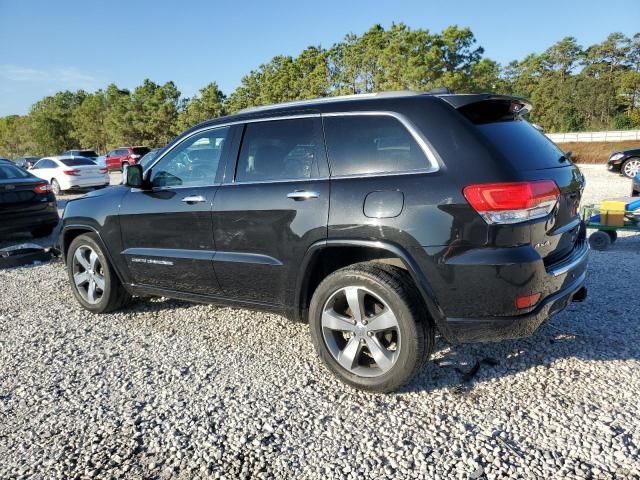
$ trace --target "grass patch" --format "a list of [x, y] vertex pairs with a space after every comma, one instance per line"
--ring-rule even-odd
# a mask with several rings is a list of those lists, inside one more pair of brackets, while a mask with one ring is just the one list
[[617, 151], [633, 148], [640, 148], [640, 141], [626, 141], [622, 142], [578, 142], [556, 143], [564, 152], [572, 151], [572, 158], [575, 163], [586, 164], [602, 164], [606, 163], [611, 153]]

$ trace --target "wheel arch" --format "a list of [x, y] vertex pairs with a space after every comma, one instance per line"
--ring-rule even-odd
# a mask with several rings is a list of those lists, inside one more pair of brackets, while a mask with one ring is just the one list
[[393, 243], [375, 240], [355, 239], [331, 239], [317, 242], [308, 249], [304, 257], [298, 272], [296, 283], [293, 310], [293, 320], [305, 322], [311, 298], [315, 289], [324, 278], [335, 271], [346, 266], [365, 261], [379, 261], [383, 263], [390, 263], [407, 270], [414, 282], [433, 320], [438, 324], [444, 316], [429, 282], [412, 257], [401, 247]]
[[90, 233], [94, 233], [100, 246], [121, 283], [125, 285], [125, 280], [122, 274], [119, 270], [110, 252], [97, 229], [93, 226], [81, 224], [73, 224], [64, 226], [60, 234], [60, 243], [59, 245], [62, 259], [65, 264], [69, 248], [74, 239], [83, 234]]

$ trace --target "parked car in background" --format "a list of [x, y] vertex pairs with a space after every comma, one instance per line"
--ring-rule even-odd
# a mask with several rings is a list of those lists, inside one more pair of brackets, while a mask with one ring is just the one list
[[99, 156], [94, 150], [86, 149], [73, 149], [65, 151], [60, 156], [65, 156], [82, 157], [91, 159], [93, 162]]
[[634, 197], [640, 197], [640, 170], [632, 180], [632, 190], [631, 195]]
[[106, 155], [102, 155], [95, 158], [94, 161], [99, 167], [106, 168]]
[[0, 236], [20, 232], [31, 232], [34, 237], [49, 236], [59, 221], [55, 196], [49, 183], [16, 166], [12, 162], [0, 161]]
[[142, 157], [148, 153], [151, 149], [141, 146], [136, 147], [121, 147], [111, 150], [106, 156], [106, 168], [110, 171], [122, 170], [128, 166], [137, 164]]
[[42, 157], [29, 171], [36, 176], [50, 182], [53, 192], [57, 195], [66, 190], [83, 189], [91, 187], [104, 187], [109, 185], [109, 176], [106, 168], [101, 168], [88, 158], [67, 156]]
[[634, 178], [640, 170], [640, 148], [635, 148], [633, 149], [629, 149], [622, 151], [614, 152], [609, 158], [607, 164], [609, 171], [614, 172], [618, 172], [630, 178]]
[[15, 164], [19, 167], [25, 169], [29, 169], [33, 167], [33, 165], [42, 157], [32, 156], [23, 156], [25, 157], [20, 157], [16, 158]]
[[585, 283], [589, 248], [578, 209], [584, 186], [583, 175], [564, 153], [519, 115], [531, 107], [520, 98], [488, 94], [440, 95], [396, 92], [297, 102], [253, 109], [197, 125], [166, 147], [144, 170], [139, 164], [127, 167], [126, 184], [69, 201], [65, 209], [59, 244], [76, 300], [86, 309], [98, 314], [122, 307], [132, 295], [156, 295], [275, 311], [309, 324], [313, 346], [330, 371], [346, 383], [365, 390], [391, 391], [410, 379], [432, 352], [436, 330], [450, 342], [498, 341], [530, 335], [553, 314], [586, 297]]

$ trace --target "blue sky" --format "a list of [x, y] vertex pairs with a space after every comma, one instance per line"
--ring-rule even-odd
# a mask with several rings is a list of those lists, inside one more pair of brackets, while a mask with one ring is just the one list
[[178, 2], [132, 0], [126, 1], [80, 0], [0, 0], [0, 115], [27, 113], [31, 104], [44, 96], [63, 89], [83, 89], [92, 91], [114, 82], [123, 88], [133, 88], [148, 77], [159, 84], [172, 79], [184, 95], [189, 97], [210, 81], [217, 81], [227, 95], [235, 88], [244, 74], [278, 54], [296, 54], [308, 45], [331, 46], [349, 32], [361, 34], [376, 22], [388, 27], [392, 22], [403, 22], [412, 27], [439, 31], [449, 25], [469, 26], [489, 57], [504, 63], [532, 52], [540, 52], [564, 36], [575, 36], [583, 46], [602, 41], [612, 30], [632, 35], [640, 30], [640, 4], [638, 0], [533, 1], [391, 0], [386, 2], [357, 0], [287, 1], [282, 0], [233, 2], [229, 1], [182, 0]]

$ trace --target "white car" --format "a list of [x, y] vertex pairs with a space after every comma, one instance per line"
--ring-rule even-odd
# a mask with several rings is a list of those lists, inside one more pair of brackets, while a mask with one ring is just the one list
[[59, 156], [41, 158], [30, 170], [32, 174], [47, 181], [51, 184], [53, 191], [57, 195], [66, 190], [81, 189], [92, 187], [104, 187], [109, 185], [110, 179], [106, 167], [101, 167], [86, 157]]

